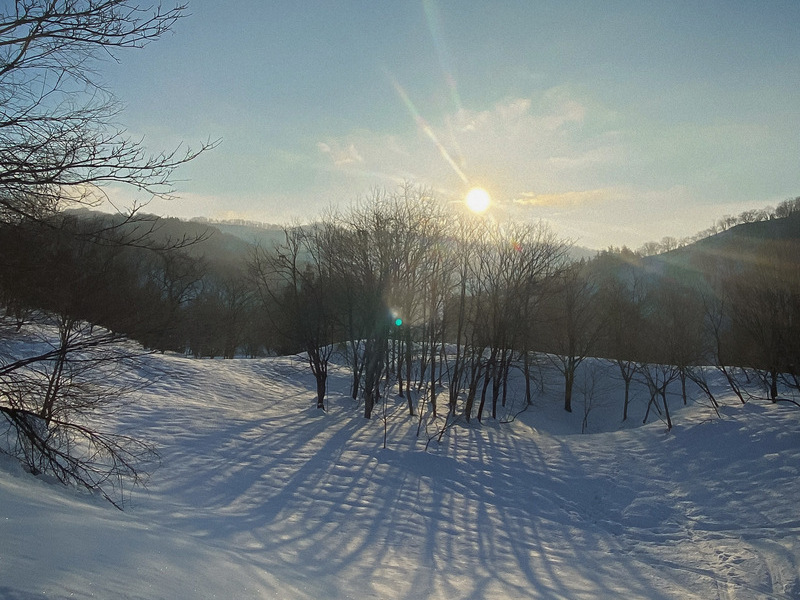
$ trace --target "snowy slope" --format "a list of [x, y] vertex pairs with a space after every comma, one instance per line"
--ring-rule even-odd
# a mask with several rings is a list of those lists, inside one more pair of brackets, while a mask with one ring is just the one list
[[383, 449], [383, 420], [364, 421], [347, 392], [346, 372], [333, 373], [329, 412], [314, 410], [314, 386], [302, 363], [293, 358], [202, 362], [168, 356], [149, 356], [138, 377], [154, 382], [117, 423], [157, 443], [163, 460], [145, 490], [136, 490], [125, 513], [96, 497], [28, 476], [6, 457], [0, 457], [0, 598], [15, 600], [39, 598], [243, 598], [800, 598], [800, 411], [791, 405], [727, 402], [720, 420], [701, 402], [678, 411], [679, 399], [673, 399], [676, 428], [668, 434], [661, 421], [641, 426], [644, 407], [640, 389], [628, 424], [620, 428], [621, 393], [608, 368], [589, 419], [591, 434], [581, 435], [581, 402], [571, 416], [560, 410], [558, 379], [550, 372], [535, 406], [510, 423], [456, 424], [439, 443], [417, 435], [417, 420], [407, 416], [399, 398], [387, 410], [388, 448]]

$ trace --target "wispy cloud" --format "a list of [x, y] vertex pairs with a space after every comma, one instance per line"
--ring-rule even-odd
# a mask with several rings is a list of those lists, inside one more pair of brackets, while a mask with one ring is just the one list
[[336, 141], [318, 142], [317, 147], [320, 152], [330, 157], [335, 165], [340, 166], [364, 162], [363, 158], [358, 151], [354, 143], [342, 144]]
[[601, 201], [606, 201], [619, 198], [619, 190], [610, 189], [598, 189], [575, 191], [570, 191], [558, 193], [547, 193], [525, 192], [518, 197], [513, 199], [514, 204], [541, 207], [556, 207], [575, 206], [592, 204]]
[[[596, 169], [616, 160], [620, 153], [610, 136], [597, 135], [597, 127], [582, 128], [595, 117], [585, 103], [565, 89], [555, 88], [535, 97], [505, 99], [484, 110], [460, 109], [435, 119], [425, 118], [423, 132], [419, 115], [409, 113], [409, 128], [404, 132], [390, 134], [360, 130], [338, 139], [327, 139], [317, 144], [318, 151], [328, 157], [341, 176], [357, 176], [361, 186], [369, 173], [383, 179], [371, 183], [378, 184], [409, 177], [420, 183], [461, 195], [465, 185], [482, 185], [490, 189], [498, 200], [510, 201], [526, 192], [542, 194], [575, 191], [583, 188], [579, 171], [588, 168]], [[400, 106], [409, 104], [409, 99], [403, 98]]]

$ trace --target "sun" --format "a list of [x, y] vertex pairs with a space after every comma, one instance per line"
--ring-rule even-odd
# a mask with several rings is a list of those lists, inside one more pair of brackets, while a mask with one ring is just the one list
[[465, 198], [465, 201], [468, 208], [475, 213], [483, 213], [488, 209], [491, 202], [491, 198], [488, 192], [482, 188], [478, 187], [470, 189]]

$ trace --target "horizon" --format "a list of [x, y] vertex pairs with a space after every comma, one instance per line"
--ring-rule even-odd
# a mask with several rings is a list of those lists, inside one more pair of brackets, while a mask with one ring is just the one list
[[[585, 246], [568, 239], [561, 240], [575, 251], [584, 252], [601, 253], [607, 251], [616, 251], [629, 250], [643, 255], [658, 254], [695, 243], [741, 225], [748, 225], [767, 220], [782, 219], [789, 215], [775, 216], [773, 205], [759, 208], [750, 208], [737, 215], [721, 215], [712, 221], [712, 227], [696, 231], [679, 239], [673, 236], [663, 236], [659, 239], [651, 239], [636, 247], [624, 245], [609, 245], [604, 248]], [[138, 215], [163, 219], [177, 219], [186, 223], [198, 223], [210, 225], [227, 225], [268, 230], [280, 230], [286, 227], [313, 225], [318, 218], [298, 223], [285, 223], [262, 221], [235, 216], [231, 217], [220, 216], [216, 218], [199, 215], [188, 217], [151, 213], [145, 210], [139, 210]], [[757, 218], [753, 220], [741, 220], [745, 212], [758, 212], [768, 216], [764, 218]], [[653, 252], [646, 247], [666, 243], [671, 243], [672, 247]], [[72, 210], [79, 212], [95, 212], [91, 207], [80, 207]], [[795, 198], [787, 200], [800, 206], [800, 195]], [[107, 214], [121, 214], [115, 211], [109, 212], [100, 207], [99, 212]], [[731, 221], [731, 216], [735, 222]]]

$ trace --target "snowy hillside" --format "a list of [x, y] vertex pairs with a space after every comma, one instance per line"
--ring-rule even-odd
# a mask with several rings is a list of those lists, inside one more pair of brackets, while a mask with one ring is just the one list
[[135, 490], [125, 513], [97, 497], [25, 474], [10, 458], [0, 455], [0, 599], [95, 598], [107, 599], [415, 598], [800, 598], [800, 410], [790, 404], [749, 403], [727, 398], [720, 420], [702, 401], [679, 410], [680, 399], [673, 398], [675, 428], [669, 433], [660, 421], [641, 426], [646, 401], [640, 389], [629, 422], [621, 429], [621, 386], [606, 369], [602, 386], [596, 387], [588, 434], [580, 435], [583, 412], [580, 398], [574, 414], [563, 413], [557, 376], [550, 373], [535, 406], [509, 423], [457, 424], [438, 442], [417, 434], [417, 420], [407, 416], [402, 399], [387, 410], [388, 448], [383, 449], [384, 423], [380, 417], [365, 422], [347, 394], [347, 373], [333, 372], [328, 413], [314, 409], [314, 383], [296, 359], [201, 361], [157, 355], [147, 357], [139, 376], [154, 382], [118, 419], [118, 426], [157, 443], [162, 460], [145, 490]]

